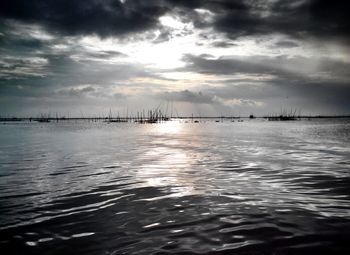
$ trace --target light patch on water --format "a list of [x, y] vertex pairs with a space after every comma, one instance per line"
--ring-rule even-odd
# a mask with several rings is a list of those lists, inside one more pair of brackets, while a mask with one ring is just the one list
[[42, 238], [37, 241], [40, 243], [48, 242], [53, 240], [53, 238]]
[[155, 127], [157, 133], [158, 132], [160, 134], [173, 134], [173, 135], [181, 133], [182, 129], [183, 129], [183, 125], [178, 121], [168, 121], [166, 122], [157, 124]]
[[70, 237], [75, 238], [84, 237], [93, 235], [96, 233], [92, 232], [88, 232], [84, 233], [74, 234]]
[[128, 212], [124, 211], [119, 212], [115, 213], [115, 215], [128, 214]]
[[184, 229], [174, 229], [176, 230], [171, 230], [170, 233], [179, 233], [184, 231]]
[[149, 228], [153, 227], [158, 226], [161, 224], [157, 222], [157, 223], [150, 224], [145, 226], [142, 227], [144, 228]]
[[26, 245], [31, 246], [37, 246], [37, 243], [32, 241], [28, 241], [27, 240]]

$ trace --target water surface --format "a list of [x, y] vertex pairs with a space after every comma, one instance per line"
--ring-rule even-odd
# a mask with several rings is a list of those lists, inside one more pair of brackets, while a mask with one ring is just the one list
[[349, 238], [350, 230], [350, 120], [321, 120], [286, 122], [269, 122], [259, 120], [217, 123], [209, 121], [198, 123], [171, 122], [155, 124], [115, 123], [69, 121], [46, 123], [6, 123], [0, 125], [0, 250], [10, 254], [165, 254], [170, 253], [227, 254], [347, 254], [350, 250]]

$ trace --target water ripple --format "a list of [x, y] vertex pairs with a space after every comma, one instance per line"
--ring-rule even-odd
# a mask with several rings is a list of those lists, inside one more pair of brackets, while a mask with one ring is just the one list
[[88, 123], [84, 122], [68, 123], [62, 122], [43, 125], [40, 131], [34, 123], [18, 125], [3, 125], [0, 130], [0, 248], [11, 254], [181, 254], [347, 254], [350, 250], [348, 239], [350, 232], [350, 150], [348, 144], [350, 133], [348, 120], [335, 123], [324, 121], [281, 123], [262, 122], [224, 123], [217, 124], [209, 122], [200, 124], [174, 122], [152, 125]]

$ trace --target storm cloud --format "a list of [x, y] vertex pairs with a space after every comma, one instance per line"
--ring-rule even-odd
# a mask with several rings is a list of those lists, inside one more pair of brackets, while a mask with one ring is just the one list
[[111, 0], [104, 1], [100, 0], [74, 1], [67, 0], [53, 1], [38, 0], [30, 1], [20, 0], [8, 1], [1, 1], [0, 8], [0, 14], [3, 18], [7, 18], [29, 23], [40, 24], [56, 33], [75, 35], [80, 34], [97, 34], [101, 36], [117, 35], [121, 35], [126, 33], [137, 32], [153, 27], [157, 22], [157, 18], [166, 12], [166, 8], [156, 4], [152, 4], [151, 1], [126, 1], [126, 2]]
[[[337, 0], [333, 1], [317, 0], [270, 1], [264, 0], [251, 1], [245, 0], [193, 0], [185, 1], [163, 0], [152, 0], [146, 1], [136, 0], [132, 1], [128, 0], [123, 1], [117, 0], [97, 0], [75, 1], [64, 0], [56, 1], [36, 0], [32, 1], [20, 0], [5, 0], [0, 2], [0, 14], [3, 19], [11, 19], [29, 23], [39, 24], [44, 26], [56, 33], [71, 34], [97, 34], [101, 36], [112, 36], [138, 32], [156, 27], [159, 23], [158, 18], [163, 15], [176, 9], [194, 20], [194, 24], [198, 26], [210, 26], [226, 33], [231, 37], [256, 34], [277, 33], [284, 33], [294, 36], [325, 36], [349, 38], [350, 22], [347, 12], [350, 6], [347, 1]], [[195, 9], [208, 9], [216, 15], [211, 22], [200, 21], [201, 17], [193, 15]]]

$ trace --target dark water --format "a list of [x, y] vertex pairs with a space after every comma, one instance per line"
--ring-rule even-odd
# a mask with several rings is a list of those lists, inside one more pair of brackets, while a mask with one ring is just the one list
[[0, 126], [0, 254], [165, 254], [169, 253], [224, 254], [350, 254], [350, 120], [340, 120], [322, 120], [287, 122], [246, 121], [242, 123], [180, 123], [176, 122], [148, 125], [117, 123], [112, 124], [84, 122], [34, 123], [12, 123]]

